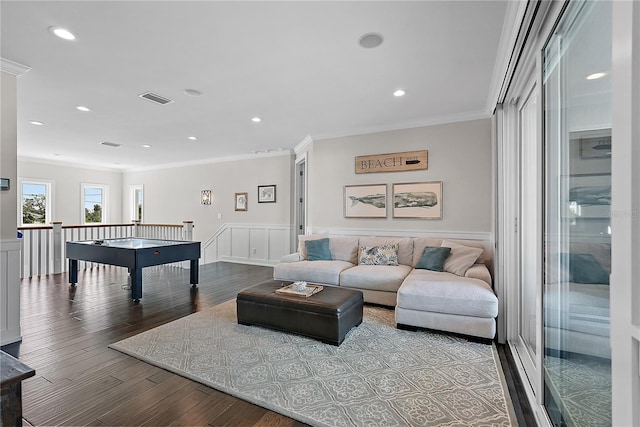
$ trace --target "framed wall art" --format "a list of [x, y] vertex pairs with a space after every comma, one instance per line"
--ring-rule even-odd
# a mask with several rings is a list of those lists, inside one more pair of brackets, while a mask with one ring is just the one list
[[441, 219], [442, 219], [442, 192], [443, 186], [442, 181], [432, 181], [434, 182], [406, 183], [393, 184], [393, 218]]
[[265, 185], [263, 186], [258, 186], [258, 203], [276, 203], [276, 185]]
[[348, 185], [344, 187], [344, 212], [345, 218], [387, 218], [387, 184], [372, 184], [370, 185]]
[[235, 193], [235, 211], [247, 211], [247, 203], [248, 193], [244, 192], [242, 193]]
[[605, 218], [609, 218], [611, 214], [611, 191], [612, 187], [610, 174], [577, 174], [575, 175], [563, 176], [561, 182], [561, 187], [564, 191], [564, 197], [560, 196], [567, 202], [563, 204], [562, 215], [563, 218], [574, 219], [583, 218], [588, 219]]

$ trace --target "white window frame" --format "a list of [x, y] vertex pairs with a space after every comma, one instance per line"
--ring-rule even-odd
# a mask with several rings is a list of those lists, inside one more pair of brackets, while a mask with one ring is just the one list
[[[54, 185], [53, 181], [39, 179], [23, 178], [18, 178], [18, 184], [19, 188], [18, 195], [18, 214], [19, 222], [21, 227], [36, 227], [49, 224], [53, 221], [52, 217], [54, 197], [53, 195]], [[23, 224], [23, 184], [44, 185], [46, 186], [45, 211], [45, 224]]]
[[[109, 211], [109, 186], [105, 184], [85, 183], [81, 183], [80, 200], [80, 223], [85, 225], [98, 224], [104, 224], [108, 223]], [[102, 222], [86, 222], [85, 211], [85, 193], [87, 188], [99, 188], [103, 191], [102, 210]]]
[[142, 209], [140, 221], [143, 222], [144, 218], [144, 187], [141, 183], [136, 185], [130, 185], [129, 188], [130, 212], [130, 220], [132, 221], [137, 219], [136, 191], [142, 190]]

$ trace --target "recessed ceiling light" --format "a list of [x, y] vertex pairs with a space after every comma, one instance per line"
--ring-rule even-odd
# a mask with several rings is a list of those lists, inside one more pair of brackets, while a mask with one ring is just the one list
[[256, 123], [258, 123], [262, 121], [263, 120], [259, 117], [253, 117], [251, 120]]
[[364, 48], [375, 48], [381, 45], [383, 41], [383, 36], [377, 33], [368, 33], [361, 36], [358, 41], [359, 45]]
[[407, 93], [403, 90], [401, 89], [397, 89], [399, 90], [394, 91], [393, 95], [396, 97], [400, 97], [405, 95]]
[[39, 121], [29, 121], [30, 124], [40, 126], [44, 125], [44, 123]]
[[143, 144], [142, 147], [147, 148], [151, 148], [151, 145], [147, 144]]
[[601, 78], [607, 75], [607, 73], [605, 72], [599, 72], [588, 75], [586, 78], [588, 80], [593, 80]]
[[188, 96], [197, 97], [202, 95], [202, 92], [199, 91], [194, 89], [184, 89], [183, 92], [183, 94]]
[[63, 39], [68, 40], [75, 40], [75, 35], [68, 30], [64, 28], [58, 27], [50, 27], [49, 30], [55, 35]]
[[89, 108], [85, 106], [76, 106], [76, 109], [80, 111], [87, 112], [91, 111], [90, 108]]
[[197, 140], [197, 137], [193, 136], [189, 136], [188, 139], [191, 140]]

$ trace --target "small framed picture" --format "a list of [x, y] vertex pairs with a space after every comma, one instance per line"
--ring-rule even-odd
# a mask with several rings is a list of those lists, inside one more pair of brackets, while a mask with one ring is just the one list
[[235, 193], [235, 211], [247, 211], [247, 201], [248, 193], [244, 192], [242, 193]]
[[276, 203], [276, 185], [265, 185], [263, 186], [258, 186], [258, 203]]

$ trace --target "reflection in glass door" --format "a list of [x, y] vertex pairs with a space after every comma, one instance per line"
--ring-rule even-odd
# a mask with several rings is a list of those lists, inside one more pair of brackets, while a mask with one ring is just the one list
[[544, 280], [543, 300], [544, 360], [544, 403], [553, 425], [584, 426], [611, 425], [611, 369], [609, 335], [609, 277], [611, 262], [611, 234], [610, 219], [611, 197], [611, 2], [570, 2], [543, 52], [545, 169]]

